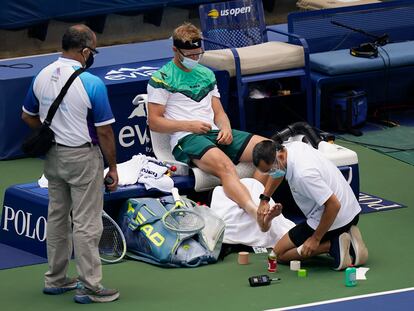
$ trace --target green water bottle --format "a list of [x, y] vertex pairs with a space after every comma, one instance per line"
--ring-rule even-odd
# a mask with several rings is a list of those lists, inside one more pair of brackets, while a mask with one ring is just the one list
[[356, 268], [352, 266], [351, 266], [347, 268], [346, 267], [345, 274], [345, 285], [348, 287], [352, 287], [356, 286], [357, 283], [356, 278]]

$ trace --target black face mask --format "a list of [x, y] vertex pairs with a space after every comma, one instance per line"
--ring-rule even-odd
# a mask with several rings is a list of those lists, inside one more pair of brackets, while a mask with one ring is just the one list
[[91, 67], [93, 65], [94, 61], [94, 57], [93, 53], [90, 53], [88, 58], [85, 62], [85, 69], [87, 69]]

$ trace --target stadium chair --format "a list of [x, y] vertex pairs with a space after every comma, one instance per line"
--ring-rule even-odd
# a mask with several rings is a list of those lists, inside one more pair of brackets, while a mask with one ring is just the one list
[[[149, 132], [153, 151], [157, 159], [179, 166], [187, 166], [187, 164], [177, 161], [172, 154], [170, 147], [170, 141], [169, 134], [156, 132], [149, 129]], [[199, 192], [206, 191], [212, 189], [216, 186], [220, 185], [220, 181], [219, 178], [207, 173], [196, 167], [192, 167], [190, 170], [194, 176], [195, 180], [194, 191]], [[255, 170], [253, 163], [240, 162], [236, 167], [236, 169], [240, 178], [252, 177]], [[138, 106], [144, 104], [147, 111], [147, 94], [139, 94], [132, 101], [134, 105]]]
[[303, 10], [311, 10], [326, 9], [343, 7], [348, 6], [362, 5], [382, 2], [378, 0], [356, 0], [352, 1], [334, 0], [299, 0], [296, 4], [297, 7]]
[[[290, 77], [299, 77], [301, 81], [301, 90], [306, 93], [306, 104], [307, 120], [309, 124], [314, 125], [308, 48], [306, 41], [298, 36], [273, 29], [266, 28], [263, 9], [261, 0], [239, 0], [227, 2], [206, 4], [199, 6], [199, 11], [204, 41], [204, 47], [206, 51], [200, 62], [207, 66], [228, 71], [231, 77], [236, 77], [239, 120], [239, 129], [246, 130], [246, 123], [245, 98], [248, 92], [248, 83]], [[266, 32], [274, 32], [287, 36], [293, 44], [275, 41], [268, 41]]]

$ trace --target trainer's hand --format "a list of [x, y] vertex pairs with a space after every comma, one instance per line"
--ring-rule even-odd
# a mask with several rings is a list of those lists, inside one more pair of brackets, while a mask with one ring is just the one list
[[211, 124], [201, 121], [189, 121], [188, 126], [188, 131], [197, 134], [203, 134], [207, 133], [212, 129]]
[[221, 129], [220, 130], [217, 137], [217, 142], [218, 144], [227, 145], [231, 144], [233, 139], [232, 132], [231, 128], [227, 127]]
[[320, 244], [320, 241], [315, 238], [316, 237], [311, 236], [304, 242], [303, 247], [301, 251], [301, 255], [304, 257], [309, 257], [313, 256], [315, 252], [318, 248]]
[[262, 200], [259, 205], [257, 211], [257, 218], [259, 219], [263, 219], [265, 215], [267, 215], [268, 212], [270, 207], [269, 203], [266, 201]]

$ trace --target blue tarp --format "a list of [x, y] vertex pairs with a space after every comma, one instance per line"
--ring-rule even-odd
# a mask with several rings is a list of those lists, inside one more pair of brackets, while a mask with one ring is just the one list
[[161, 8], [167, 6], [174, 6], [191, 5], [212, 2], [211, 0], [174, 0], [170, 1], [166, 0], [75, 0], [69, 1], [39, 0], [35, 1], [31, 0], [2, 0], [0, 14], [0, 29], [15, 29], [27, 27], [31, 25], [38, 24], [53, 19], [77, 19], [92, 16], [131, 11], [144, 11], [150, 9]]

